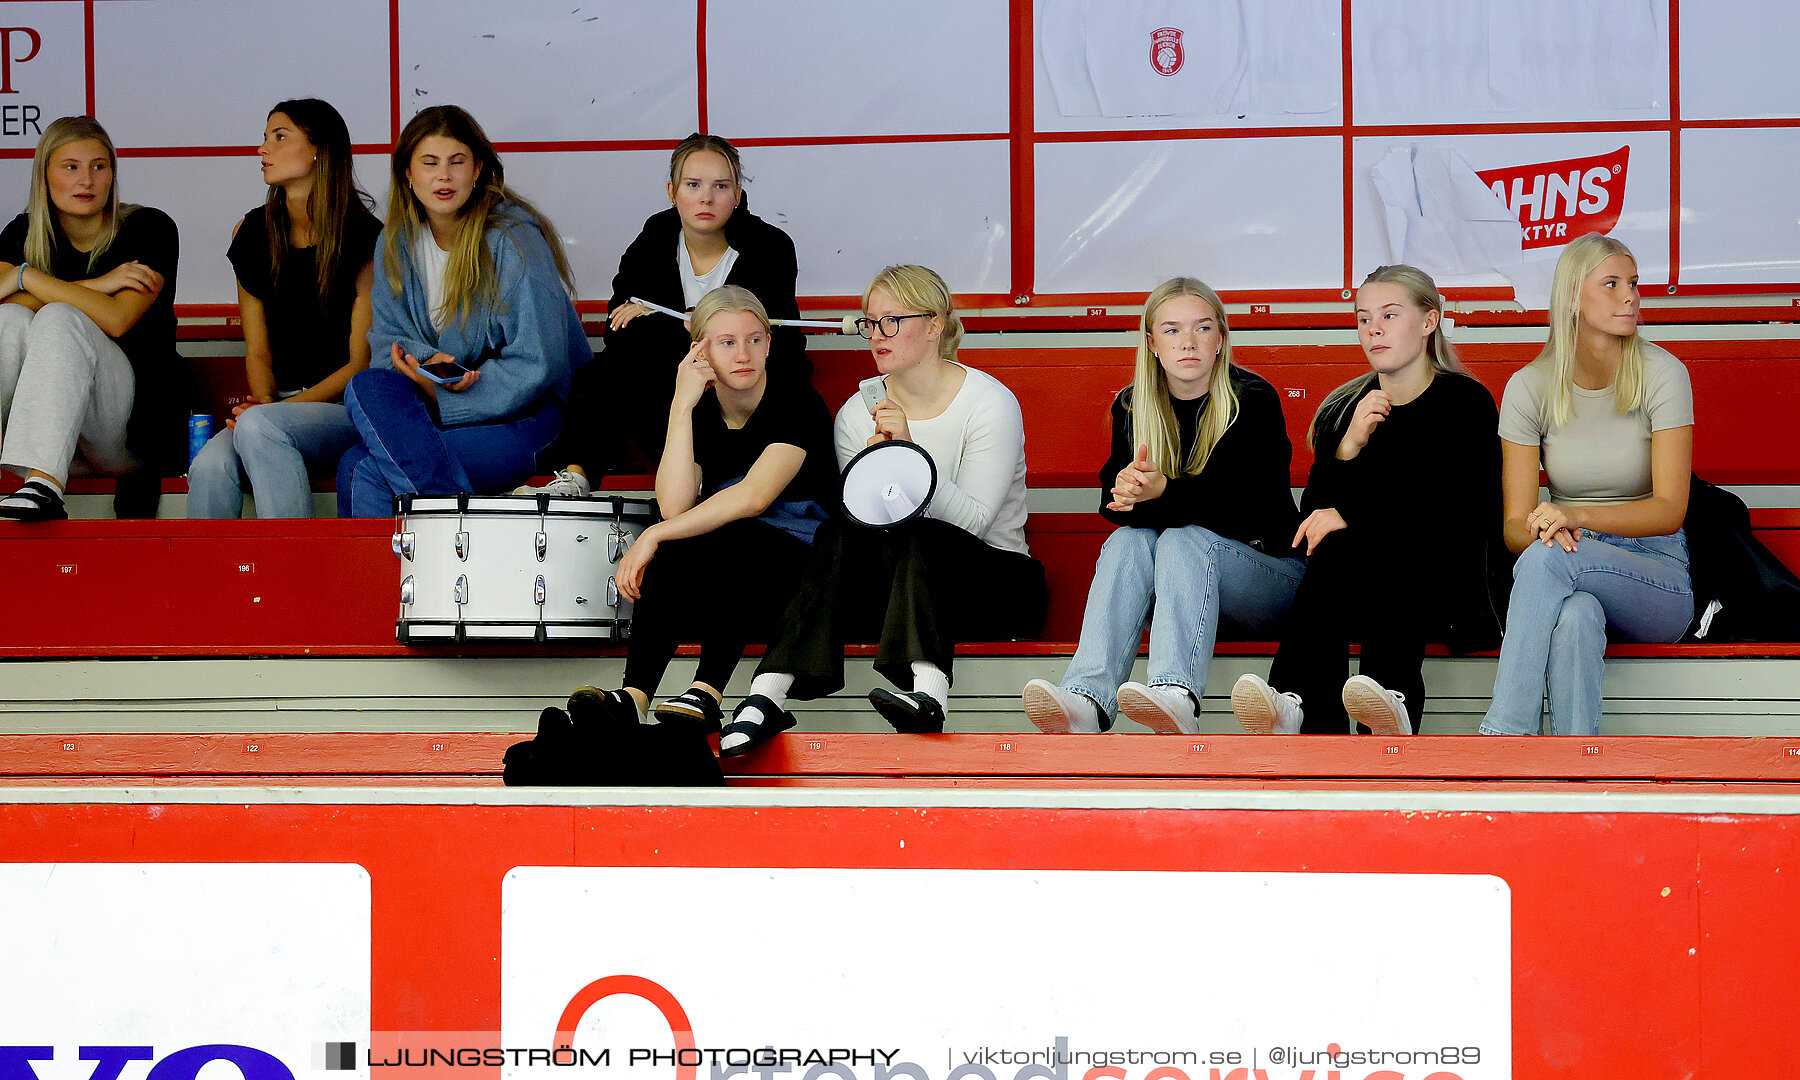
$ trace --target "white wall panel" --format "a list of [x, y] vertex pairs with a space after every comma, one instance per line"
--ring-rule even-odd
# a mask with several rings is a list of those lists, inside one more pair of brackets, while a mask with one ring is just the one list
[[1800, 7], [1782, 0], [1707, 0], [1703, 3], [1686, 3], [1680, 7], [1681, 111], [1683, 119], [1800, 117], [1800, 80], [1795, 77], [1796, 48], [1800, 45]]
[[1036, 152], [1036, 284], [1042, 293], [1146, 292], [1160, 281], [1177, 274], [1195, 275], [1221, 290], [1336, 287], [1342, 276], [1343, 234], [1335, 210], [1341, 203], [1341, 142], [1333, 138], [1268, 139], [1040, 144]]
[[1690, 284], [1792, 283], [1800, 280], [1800, 190], [1794, 179], [1800, 176], [1800, 128], [1694, 130], [1682, 135], [1682, 282]]
[[756, 213], [789, 232], [799, 249], [799, 292], [803, 295], [857, 295], [880, 268], [893, 263], [921, 263], [937, 271], [956, 294], [1003, 293], [1009, 288], [1010, 205], [1007, 187], [1008, 143], [999, 141], [753, 148], [745, 168], [755, 179], [751, 207]]
[[1008, 4], [1003, 0], [911, 0], [904, 4], [871, 4], [855, 0], [716, 0], [707, 6], [709, 127], [728, 137], [799, 137], [1007, 132], [1009, 124], [1008, 73]]
[[365, 144], [390, 141], [387, 5], [361, 0], [313, 0], [292, 4], [245, 3], [240, 0], [159, 0], [153, 3], [100, 2], [94, 5], [96, 113], [118, 144], [125, 146], [254, 146], [260, 143], [268, 111], [279, 99], [316, 96], [331, 102], [345, 118], [354, 143]]
[[665, 191], [668, 153], [660, 151], [610, 152], [509, 153], [504, 156], [508, 183], [548, 215], [562, 236], [583, 299], [607, 300], [622, 251], [638, 234], [645, 218], [669, 205]]
[[399, 22], [400, 90], [403, 121], [424, 107], [453, 103], [467, 108], [495, 141], [680, 139], [695, 128], [697, 115], [697, 48], [694, 0], [435, 0], [401, 0]]

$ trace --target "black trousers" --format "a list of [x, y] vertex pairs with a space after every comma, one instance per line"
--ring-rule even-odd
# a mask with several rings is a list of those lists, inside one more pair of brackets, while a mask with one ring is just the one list
[[1443, 636], [1440, 596], [1446, 585], [1441, 576], [1414, 562], [1397, 574], [1382, 573], [1383, 565], [1404, 560], [1400, 541], [1387, 539], [1379, 549], [1363, 542], [1355, 530], [1346, 529], [1327, 535], [1309, 558], [1271, 668], [1269, 683], [1278, 691], [1300, 694], [1304, 711], [1303, 734], [1347, 734], [1351, 726], [1340, 695], [1349, 673], [1348, 645], [1361, 644], [1361, 672], [1385, 688], [1402, 694], [1415, 731], [1419, 731], [1426, 704], [1421, 668], [1427, 642]]
[[956, 526], [920, 517], [888, 530], [869, 530], [835, 517], [820, 528], [801, 586], [783, 616], [780, 636], [767, 652], [757, 672], [786, 672], [796, 676], [791, 696], [803, 700], [829, 695], [844, 687], [844, 646], [847, 641], [877, 641], [876, 671], [899, 688], [912, 689], [912, 661], [927, 660], [952, 677], [953, 650], [957, 641], [1024, 638], [1041, 634], [1047, 605], [1047, 590], [1043, 565], [1028, 555], [998, 550]]
[[695, 679], [723, 691], [749, 642], [768, 642], [786, 605], [793, 597], [809, 558], [809, 545], [774, 526], [752, 519], [731, 522], [707, 534], [662, 543], [645, 571], [641, 600], [635, 605], [623, 684], [653, 697], [677, 646], [683, 641], [699, 641], [701, 655]]
[[594, 483], [609, 474], [655, 472], [666, 436], [675, 367], [672, 361], [664, 371], [653, 365], [609, 362], [603, 353], [574, 376], [564, 426], [556, 441], [541, 457], [555, 469], [571, 463], [581, 466]]

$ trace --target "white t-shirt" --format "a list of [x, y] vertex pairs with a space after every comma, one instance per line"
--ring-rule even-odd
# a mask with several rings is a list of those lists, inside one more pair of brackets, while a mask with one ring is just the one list
[[[1023, 415], [1014, 395], [997, 378], [960, 364], [967, 375], [951, 405], [934, 418], [907, 421], [912, 440], [930, 456], [937, 471], [937, 487], [925, 515], [955, 525], [1000, 550], [1029, 555], [1024, 529], [1027, 518]], [[864, 448], [876, 429], [870, 412], [860, 393], [852, 396], [839, 411], [834, 425], [839, 469]]]
[[415, 245], [415, 260], [425, 287], [428, 306], [434, 327], [441, 332], [448, 323], [449, 313], [444, 310], [445, 290], [445, 276], [449, 253], [439, 247], [429, 229], [421, 229]]
[[1567, 426], [1553, 426], [1549, 418], [1551, 367], [1548, 361], [1530, 363], [1509, 378], [1500, 410], [1498, 431], [1501, 439], [1518, 444], [1539, 446], [1542, 466], [1548, 478], [1552, 502], [1572, 504], [1610, 505], [1647, 499], [1653, 494], [1650, 445], [1652, 432], [1694, 424], [1693, 397], [1688, 373], [1681, 361], [1657, 345], [1644, 342], [1644, 390], [1640, 408], [1623, 415], [1617, 413], [1615, 387], [1596, 390], [1573, 387], [1573, 414]]
[[710, 272], [704, 275], [696, 274], [684, 239], [678, 234], [676, 239], [677, 263], [684, 296], [684, 306], [691, 310], [705, 294], [724, 284], [739, 254], [736, 249], [729, 247]]

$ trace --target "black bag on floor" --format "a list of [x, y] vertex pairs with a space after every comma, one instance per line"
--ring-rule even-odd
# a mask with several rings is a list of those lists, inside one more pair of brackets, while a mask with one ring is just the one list
[[723, 774], [699, 724], [640, 724], [632, 706], [596, 695], [576, 695], [573, 714], [556, 707], [545, 708], [540, 716], [537, 737], [509, 746], [504, 757], [504, 783], [509, 786], [723, 786]]
[[1691, 481], [1685, 526], [1695, 603], [1695, 620], [1682, 640], [1721, 643], [1800, 641], [1800, 579], [1752, 534], [1747, 506], [1734, 494], [1694, 476]]

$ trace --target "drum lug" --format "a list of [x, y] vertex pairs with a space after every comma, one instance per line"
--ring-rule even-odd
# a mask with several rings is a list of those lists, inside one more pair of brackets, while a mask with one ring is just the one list
[[616, 577], [609, 577], [607, 589], [608, 605], [616, 609], [619, 605], [620, 595], [617, 586]]
[[535, 551], [537, 561], [542, 562], [546, 560], [547, 546], [547, 535], [545, 531], [541, 530], [535, 534]]
[[546, 585], [544, 575], [537, 575], [535, 579], [534, 592], [535, 604], [541, 608], [546, 602]]
[[401, 581], [400, 592], [400, 600], [403, 606], [411, 606], [414, 602], [414, 579], [412, 575], [408, 575]]
[[578, 595], [574, 598], [578, 606], [584, 606], [588, 604], [588, 599], [584, 596]]
[[394, 552], [397, 556], [409, 561], [413, 558], [415, 543], [414, 532], [397, 532], [392, 535], [391, 545]]
[[629, 545], [629, 538], [623, 529], [615, 523], [611, 527], [611, 547], [609, 557], [610, 561], [617, 563], [622, 557]]
[[454, 599], [456, 604], [460, 606], [468, 605], [468, 575], [460, 575], [456, 580], [454, 590]]
[[466, 531], [459, 531], [455, 536], [455, 550], [459, 560], [467, 561], [470, 548], [470, 534]]

